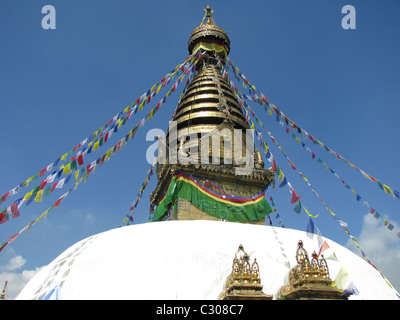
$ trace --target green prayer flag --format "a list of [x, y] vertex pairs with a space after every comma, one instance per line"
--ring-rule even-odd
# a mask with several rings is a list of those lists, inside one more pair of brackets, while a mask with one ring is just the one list
[[299, 200], [298, 204], [294, 207], [294, 211], [299, 214], [301, 211], [301, 201]]
[[77, 168], [77, 164], [76, 159], [75, 159], [71, 161], [71, 167], [70, 165], [71, 169], [76, 170]]
[[46, 197], [50, 195], [51, 193], [51, 186], [49, 186], [45, 188], [43, 193], [43, 197]]

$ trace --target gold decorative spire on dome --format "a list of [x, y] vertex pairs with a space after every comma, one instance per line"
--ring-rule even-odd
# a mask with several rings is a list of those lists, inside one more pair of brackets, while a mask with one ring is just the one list
[[194, 29], [191, 34], [189, 39], [188, 46], [188, 50], [190, 55], [200, 49], [207, 51], [215, 51], [223, 57], [221, 57], [224, 61], [230, 50], [230, 40], [225, 30], [222, 28], [216, 25], [215, 21], [212, 14], [214, 12], [208, 4], [206, 10], [204, 8], [205, 14], [199, 26]]
[[207, 18], [206, 22], [205, 24], [209, 25], [215, 25], [215, 22], [213, 18], [212, 13], [215, 11], [211, 9], [209, 4], [207, 4], [207, 8], [203, 10], [206, 12], [199, 26], [204, 25], [204, 23], [205, 19]]
[[232, 271], [227, 279], [223, 290], [219, 297], [220, 300], [272, 300], [273, 296], [271, 295], [266, 295], [263, 291], [263, 287], [261, 284], [259, 266], [255, 258], [252, 264], [249, 263], [250, 257], [244, 250], [243, 246], [240, 245], [235, 255], [232, 266]]
[[289, 275], [288, 283], [281, 287], [279, 294], [282, 298], [289, 300], [347, 300], [351, 293], [344, 293], [344, 294], [333, 286], [333, 282], [330, 277], [327, 262], [322, 255], [320, 259], [314, 250], [311, 261], [310, 260], [301, 240], [298, 243], [296, 254], [296, 260], [298, 264], [296, 265], [290, 270]]

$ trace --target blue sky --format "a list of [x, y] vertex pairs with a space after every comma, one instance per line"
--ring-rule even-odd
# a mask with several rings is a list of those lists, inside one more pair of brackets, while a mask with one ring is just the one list
[[[38, 172], [91, 134], [137, 98], [187, 57], [187, 42], [191, 32], [201, 21], [207, 1], [13, 1], [7, 0], [0, 3], [0, 101], [1, 115], [0, 138], [0, 194], [5, 193]], [[399, 135], [400, 65], [398, 54], [400, 47], [399, 2], [395, 1], [313, 1], [220, 1], [210, 2], [216, 23], [227, 31], [231, 41], [230, 58], [255, 86], [294, 122], [359, 168], [395, 190], [400, 190], [399, 151], [397, 140]], [[145, 139], [147, 131], [154, 128], [166, 130], [183, 86], [178, 90], [146, 125], [138, 130], [134, 139], [102, 166], [64, 200], [60, 206], [32, 227], [28, 235], [22, 234], [0, 253], [0, 286], [8, 276], [14, 280], [10, 290], [17, 291], [23, 274], [47, 264], [68, 247], [85, 237], [120, 226], [136, 196], [150, 166], [146, 161], [145, 152], [152, 143]], [[251, 105], [258, 117], [271, 132], [292, 160], [338, 217], [348, 223], [348, 229], [358, 240], [365, 253], [399, 289], [400, 283], [395, 267], [400, 261], [399, 230], [399, 199], [394, 199], [351, 167], [316, 145], [307, 145], [363, 198], [360, 202], [327, 170], [288, 135], [278, 122], [257, 105]], [[319, 217], [314, 220], [323, 235], [343, 245], [348, 245], [349, 237], [328, 213], [297, 172], [292, 170], [264, 131], [264, 137], [276, 159], [306, 207]], [[21, 206], [21, 216], [1, 225], [0, 242], [4, 242], [41, 214], [65, 192], [72, 183], [43, 201]], [[270, 190], [286, 227], [305, 230], [309, 219], [306, 213], [296, 214], [290, 202], [291, 195], [286, 189]], [[153, 190], [156, 180], [154, 175], [135, 214], [135, 223], [146, 223], [148, 218], [148, 194]], [[56, 30], [44, 30], [41, 25], [43, 5], [52, 4], [56, 10]], [[343, 6], [349, 4], [356, 8], [356, 30], [344, 30], [341, 25]], [[383, 219], [372, 219], [362, 201], [367, 201], [396, 227], [391, 231], [383, 226]], [[108, 144], [113, 145], [147, 114], [138, 112]], [[5, 203], [9, 205], [20, 196], [16, 195]]]

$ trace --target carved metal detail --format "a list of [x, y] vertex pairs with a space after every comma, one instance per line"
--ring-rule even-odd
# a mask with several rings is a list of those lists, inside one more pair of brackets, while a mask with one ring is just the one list
[[272, 300], [272, 295], [267, 295], [262, 291], [263, 287], [261, 284], [259, 266], [255, 258], [250, 265], [250, 257], [244, 250], [243, 246], [240, 244], [233, 260], [231, 273], [227, 279], [223, 290], [219, 297], [220, 300]]
[[282, 298], [290, 300], [322, 300], [346, 300], [350, 294], [345, 294], [343, 296], [341, 292], [332, 286], [332, 281], [330, 277], [327, 262], [322, 255], [320, 259], [314, 250], [310, 260], [307, 252], [303, 246], [303, 242], [299, 240], [296, 255], [296, 260], [298, 264], [289, 271], [289, 276], [288, 283], [281, 287], [279, 295]]

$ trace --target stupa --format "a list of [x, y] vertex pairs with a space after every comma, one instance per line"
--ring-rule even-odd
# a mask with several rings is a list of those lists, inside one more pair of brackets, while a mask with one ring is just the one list
[[219, 63], [224, 63], [230, 50], [230, 41], [225, 30], [215, 24], [211, 9], [208, 5], [201, 23], [190, 35], [188, 46], [189, 54], [199, 52], [201, 57], [196, 66], [197, 73], [178, 103], [165, 140], [167, 155], [161, 155], [165, 160], [157, 164], [157, 185], [150, 196], [151, 205], [156, 208], [152, 223], [125, 226], [91, 236], [78, 242], [63, 252], [33, 277], [16, 299], [137, 299], [165, 299], [224, 300], [247, 299], [262, 300], [283, 299], [398, 299], [397, 294], [375, 268], [349, 250], [329, 239], [324, 239], [329, 246], [324, 258], [313, 255], [310, 261], [305, 248], [311, 252], [319, 248], [316, 235], [312, 238], [303, 231], [266, 225], [265, 219], [271, 212], [271, 208], [264, 196], [264, 191], [273, 182], [274, 173], [264, 167], [262, 156], [254, 147], [254, 142], [236, 97], [219, 69]]

